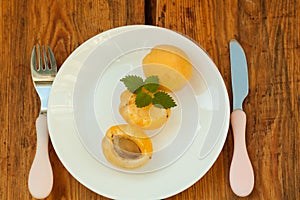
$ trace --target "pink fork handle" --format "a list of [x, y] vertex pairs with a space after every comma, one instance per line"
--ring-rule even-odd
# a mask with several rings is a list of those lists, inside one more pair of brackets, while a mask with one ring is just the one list
[[233, 156], [230, 168], [230, 175], [229, 173], [230, 180], [230, 184], [233, 192], [237, 195], [243, 197], [248, 195], [252, 192], [254, 185], [254, 174], [250, 159], [247, 152], [245, 139], [246, 123], [246, 115], [244, 111], [240, 110], [234, 110], [231, 115], [231, 122], [233, 133], [234, 143], [234, 147]]
[[47, 126], [47, 117], [40, 114], [36, 120], [37, 142], [36, 153], [29, 173], [28, 184], [29, 190], [32, 196], [38, 199], [46, 198], [50, 193], [52, 189], [53, 183], [53, 174], [49, 157], [48, 148], [48, 144], [49, 138]]

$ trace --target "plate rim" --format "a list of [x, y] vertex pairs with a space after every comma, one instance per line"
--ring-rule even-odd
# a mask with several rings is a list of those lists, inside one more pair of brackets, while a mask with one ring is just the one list
[[[194, 156], [195, 162], [205, 162], [209, 161], [211, 164], [206, 165], [204, 170], [200, 173], [193, 176], [188, 182], [175, 189], [169, 189], [169, 191], [163, 194], [163, 190], [161, 193], [157, 193], [153, 198], [166, 198], [176, 194], [186, 189], [192, 185], [204, 175], [211, 168], [215, 161], [218, 157], [222, 149], [226, 139], [229, 126], [229, 105], [228, 93], [226, 89], [225, 84], [222, 77], [220, 77], [222, 81], [223, 85], [224, 93], [228, 95], [226, 95], [228, 102], [226, 115], [228, 116], [224, 122], [222, 127], [225, 133], [220, 136], [217, 143], [212, 151], [206, 158], [200, 159], [195, 154]], [[56, 141], [55, 134], [53, 128], [53, 123], [55, 123], [54, 117], [55, 113], [55, 106], [53, 107], [53, 102], [54, 95], [52, 91], [49, 98], [49, 109], [48, 116], [49, 132], [52, 143], [55, 150], [60, 160], [63, 164], [66, 169], [70, 172], [72, 176], [82, 184], [93, 191], [101, 195], [111, 198], [121, 198], [116, 194], [110, 194], [109, 192], [101, 190], [101, 188], [97, 188], [91, 183], [85, 181], [81, 174], [79, 175], [77, 170], [69, 166], [69, 162], [68, 158], [65, 158], [60, 148], [61, 148], [60, 144]], [[130, 26], [124, 26], [108, 30], [93, 37], [88, 40], [78, 47], [65, 61], [57, 75], [58, 79], [53, 83], [53, 88], [57, 87], [58, 81], [60, 77], [65, 75], [65, 71], [68, 65], [72, 58], [87, 49], [85, 49], [90, 43], [94, 43], [102, 40], [100, 38], [113, 33], [113, 32], [117, 34], [130, 29], [139, 28], [160, 28], [162, 27], [157, 27], [145, 25], [132, 25]], [[65, 107], [66, 110], [71, 113], [72, 107], [66, 106]], [[156, 176], [152, 174], [158, 173], [157, 172], [151, 173], [154, 177]], [[199, 148], [197, 154], [201, 151]], [[132, 174], [129, 176], [137, 176]], [[75, 74], [72, 75], [76, 78]], [[212, 152], [214, 156], [212, 158]], [[122, 172], [118, 172], [119, 175]], [[130, 196], [129, 199], [133, 197]], [[72, 82], [69, 84], [72, 85]], [[195, 146], [194, 144], [191, 145]], [[73, 82], [74, 85], [74, 79]]]

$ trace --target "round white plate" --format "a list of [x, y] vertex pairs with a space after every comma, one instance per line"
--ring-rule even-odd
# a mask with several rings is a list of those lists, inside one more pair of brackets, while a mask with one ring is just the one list
[[[228, 95], [222, 78], [215, 65], [203, 50], [193, 42], [175, 32], [165, 29], [151, 26], [137, 25], [117, 28], [100, 34], [85, 42], [71, 54], [60, 69], [53, 84], [49, 99], [48, 112], [48, 124], [51, 141], [58, 156], [68, 171], [81, 183], [98, 194], [115, 199], [162, 199], [181, 192], [196, 182], [206, 173], [216, 160], [224, 144], [227, 134], [229, 123], [229, 104]], [[139, 69], [140, 61], [132, 51], [137, 48], [143, 49], [136, 52], [141, 57], [151, 48], [158, 44], [170, 44], [178, 47], [187, 53], [194, 67], [194, 71], [191, 83], [182, 92], [189, 91], [189, 98], [179, 92], [177, 96], [181, 105], [192, 104], [186, 108], [193, 109], [188, 113], [193, 113], [192, 118], [182, 109], [174, 116], [180, 118], [181, 125], [192, 128], [189, 136], [185, 138], [179, 130], [171, 143], [162, 149], [167, 149], [165, 153], [158, 151], [157, 155], [159, 159], [133, 173], [122, 172], [109, 165], [102, 156], [100, 141], [106, 128], [119, 121], [117, 114], [104, 118], [100, 114], [115, 113], [114, 106], [95, 103], [99, 101], [112, 102], [114, 96], [118, 95], [119, 90], [115, 89], [105, 98], [100, 98], [108, 77], [115, 77], [119, 80], [120, 76]], [[218, 140], [210, 145], [211, 149], [205, 158], [199, 156], [202, 147], [208, 148], [203, 143], [207, 138], [218, 133]], [[170, 155], [172, 148], [178, 151], [163, 163], [162, 157]], [[117, 52], [110, 54], [105, 53], [105, 58], [101, 57], [101, 51], [109, 49]], [[128, 64], [125, 70], [113, 70], [120, 67], [119, 63]], [[111, 80], [112, 87], [118, 88], [118, 81]], [[137, 63], [128, 62], [133, 55]], [[188, 117], [190, 122], [195, 118], [194, 123], [188, 123], [184, 121]], [[175, 147], [180, 145], [181, 140], [184, 144], [182, 148]], [[102, 61], [98, 63], [94, 61]]]
[[[183, 36], [165, 29], [137, 29], [113, 36], [102, 42], [91, 52], [83, 62], [76, 81], [74, 91], [74, 114], [79, 136], [86, 149], [100, 162], [111, 168], [122, 171], [132, 173], [139, 173], [152, 172], [168, 166], [180, 158], [190, 145], [197, 134], [205, 134], [202, 128], [209, 125], [206, 120], [212, 116], [202, 111], [209, 109], [209, 107], [203, 108], [203, 105], [209, 105], [214, 108], [212, 97], [205, 79], [201, 74], [207, 67], [207, 57], [203, 50]], [[126, 90], [120, 79], [128, 75], [137, 75], [145, 79], [142, 67], [142, 60], [151, 50], [154, 47], [162, 44], [176, 46], [184, 51], [189, 55], [191, 54], [190, 62], [195, 65], [193, 72], [193, 81], [182, 89], [172, 94], [175, 100], [178, 105], [171, 109], [170, 118], [162, 129], [146, 131], [152, 140], [153, 148], [153, 154], [151, 160], [144, 166], [138, 169], [132, 170], [126, 170], [115, 167], [105, 159], [101, 146], [102, 140], [107, 130], [112, 126], [126, 123], [118, 111], [121, 93]], [[203, 91], [197, 91], [200, 85]], [[158, 37], [150, 37], [156, 35]]]

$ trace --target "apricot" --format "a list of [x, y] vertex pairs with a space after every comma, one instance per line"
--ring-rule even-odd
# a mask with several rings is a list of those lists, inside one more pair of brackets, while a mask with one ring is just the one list
[[153, 76], [158, 76], [160, 85], [161, 85], [168, 90], [173, 91], [177, 91], [183, 88], [191, 78], [193, 68], [185, 52], [178, 48], [174, 46], [168, 45], [158, 45], [151, 49], [150, 53], [147, 54], [143, 59], [142, 63], [143, 67], [143, 71], [146, 77]]
[[146, 164], [151, 158], [153, 149], [152, 148], [152, 141], [143, 130], [131, 125], [125, 124], [120, 124], [122, 125], [117, 125], [110, 127], [107, 131], [105, 136], [102, 141], [102, 148], [104, 155], [109, 162], [118, 167], [126, 169], [133, 169], [138, 168]]
[[152, 130], [157, 129], [161, 127], [166, 123], [170, 116], [170, 109], [159, 108], [154, 106], [153, 104], [140, 108], [137, 107], [135, 103], [136, 94], [134, 94], [127, 90], [126, 90], [121, 94], [120, 99], [121, 101], [119, 107], [119, 112], [126, 122], [132, 125], [135, 125], [143, 129], [150, 130]]

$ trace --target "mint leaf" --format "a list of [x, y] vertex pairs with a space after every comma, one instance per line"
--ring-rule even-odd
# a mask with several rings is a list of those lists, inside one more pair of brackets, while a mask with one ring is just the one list
[[146, 93], [141, 91], [136, 95], [135, 103], [138, 108], [141, 108], [149, 105], [152, 101], [152, 97]]
[[144, 86], [143, 87], [147, 90], [152, 93], [156, 92], [159, 86], [159, 81], [158, 76], [150, 76], [148, 77], [147, 77], [144, 83]]
[[161, 91], [158, 92], [154, 94], [154, 98], [152, 100], [152, 104], [153, 102], [154, 106], [161, 108], [165, 108], [165, 109], [177, 106], [175, 102], [169, 94], [165, 92]]
[[126, 76], [119, 81], [122, 81], [128, 90], [133, 93], [138, 93], [136, 92], [141, 91], [141, 88], [144, 84], [143, 79], [141, 77], [134, 75], [128, 75]]
[[147, 77], [145, 81], [140, 77], [135, 75], [128, 75], [121, 79], [120, 79], [124, 84], [128, 90], [136, 95], [135, 103], [138, 108], [141, 108], [150, 105], [151, 103], [155, 106], [159, 108], [163, 108], [166, 109], [177, 106], [175, 102], [169, 94], [163, 91], [157, 91], [159, 87], [159, 80], [158, 76], [151, 76]]

